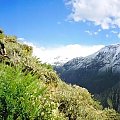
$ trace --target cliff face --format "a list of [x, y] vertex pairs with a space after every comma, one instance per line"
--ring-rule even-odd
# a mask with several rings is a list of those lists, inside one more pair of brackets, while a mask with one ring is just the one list
[[32, 56], [32, 47], [26, 45], [18, 42], [16, 38], [17, 37], [9, 36], [5, 36], [4, 39], [4, 43], [6, 50], [7, 54], [7, 58], [6, 56], [1, 55], [0, 60], [0, 112], [0, 119], [8, 120], [7, 119], [14, 120], [12, 119], [18, 120], [16, 119], [23, 120], [68, 120], [66, 119], [73, 120], [90, 120], [90, 119], [94, 120], [98, 119], [99, 120], [114, 120], [114, 119], [118, 120], [120, 119], [119, 114], [118, 114], [113, 110], [109, 109], [105, 109], [103, 110], [101, 105], [93, 99], [89, 92], [84, 88], [83, 88], [76, 86], [69, 85], [60, 80], [60, 79], [50, 65], [44, 64], [41, 63], [36, 57]]

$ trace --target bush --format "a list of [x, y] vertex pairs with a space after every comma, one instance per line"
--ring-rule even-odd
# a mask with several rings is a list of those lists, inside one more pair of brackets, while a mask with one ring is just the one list
[[52, 119], [53, 117], [52, 112], [55, 108], [56, 110], [56, 104], [51, 102], [48, 97], [47, 97], [45, 84], [44, 84], [38, 79], [33, 75], [29, 73], [26, 76], [23, 72], [22, 74], [22, 69], [18, 67], [16, 68], [11, 67], [3, 64], [0, 64], [0, 70], [1, 68], [0, 75], [0, 119], [5, 120], [17, 120], [15, 119], [22, 120], [31, 120], [36, 119], [34, 120], [41, 119], [45, 120]]

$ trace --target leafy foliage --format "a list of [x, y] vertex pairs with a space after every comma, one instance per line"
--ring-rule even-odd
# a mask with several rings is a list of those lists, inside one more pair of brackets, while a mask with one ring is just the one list
[[40, 80], [35, 77], [37, 76], [33, 76], [30, 74], [25, 75], [22, 71], [21, 68], [15, 68], [0, 64], [0, 70], [1, 68], [0, 75], [0, 112], [1, 119], [20, 119], [22, 120], [31, 119], [29, 120], [34, 119], [40, 118], [42, 113], [45, 112], [45, 115], [42, 116], [42, 118], [50, 118], [51, 116], [51, 111], [54, 107], [54, 104], [49, 103], [49, 105], [44, 99], [50, 100], [47, 97], [47, 95], [44, 95], [46, 91], [46, 86]]

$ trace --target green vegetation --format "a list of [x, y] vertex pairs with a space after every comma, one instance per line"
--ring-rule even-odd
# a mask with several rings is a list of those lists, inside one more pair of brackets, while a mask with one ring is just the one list
[[120, 100], [120, 82], [117, 83], [119, 84], [117, 84], [105, 91], [99, 94], [97, 94], [95, 95], [96, 99], [97, 99], [101, 102], [104, 107], [114, 108], [114, 109], [120, 113], [120, 106], [119, 108]]
[[23, 44], [18, 42], [16, 37], [8, 36], [4, 38], [4, 42], [6, 49], [8, 57], [0, 56], [0, 119], [3, 120], [120, 120], [120, 117], [118, 113], [111, 109], [105, 109], [103, 110], [102, 106], [96, 101], [95, 101], [87, 90], [83, 88], [79, 87], [75, 85], [69, 85], [60, 80], [56, 73], [55, 73], [50, 65], [44, 64], [41, 63], [40, 60], [35, 57], [32, 56], [32, 47]]

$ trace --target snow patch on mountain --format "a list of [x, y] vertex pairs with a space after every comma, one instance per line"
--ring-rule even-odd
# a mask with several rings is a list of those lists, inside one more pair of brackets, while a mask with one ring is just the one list
[[93, 54], [86, 57], [78, 57], [71, 60], [64, 64], [63, 67], [64, 67], [68, 70], [75, 70], [81, 68], [86, 68], [86, 69], [93, 66], [96, 67], [94, 66], [98, 67], [99, 71], [103, 71], [107, 69], [108, 68], [112, 67], [112, 70], [116, 72], [120, 72], [120, 44], [116, 44], [118, 45], [110, 45], [105, 47], [101, 49], [97, 52]]

